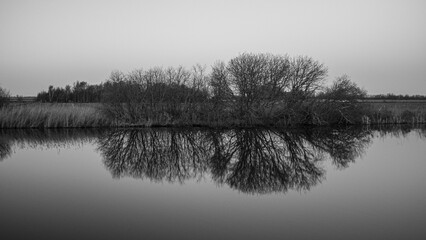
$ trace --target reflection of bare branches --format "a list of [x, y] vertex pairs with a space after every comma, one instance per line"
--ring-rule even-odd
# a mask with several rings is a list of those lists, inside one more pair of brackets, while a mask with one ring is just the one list
[[145, 129], [137, 131], [129, 130], [123, 130], [113, 131], [99, 138], [99, 148], [104, 157], [104, 162], [106, 166], [112, 173], [114, 177], [121, 177], [127, 175], [140, 178], [148, 178], [155, 181], [160, 181], [164, 179], [171, 182], [182, 182], [186, 179], [193, 178], [199, 176], [206, 171], [206, 167], [202, 160], [206, 158], [205, 147], [200, 140], [202, 132], [196, 131], [160, 130]]
[[349, 163], [354, 161], [362, 155], [365, 148], [369, 145], [371, 138], [371, 133], [370, 131], [357, 128], [334, 129], [328, 128], [321, 128], [311, 132], [307, 131], [300, 132], [299, 134], [303, 134], [307, 142], [317, 150], [328, 154], [335, 165], [339, 168], [344, 168], [348, 167]]
[[[7, 158], [15, 145], [22, 147], [55, 147], [72, 146], [93, 140], [97, 136], [98, 148], [103, 157], [103, 161], [107, 169], [117, 178], [128, 176], [159, 182], [164, 181], [181, 183], [188, 179], [201, 178], [207, 174], [219, 185], [225, 184], [240, 191], [253, 194], [258, 193], [285, 192], [289, 190], [308, 190], [323, 180], [325, 176], [325, 170], [321, 167], [324, 160], [330, 158], [333, 164], [339, 168], [344, 168], [357, 159], [368, 146], [373, 136], [404, 136], [412, 130], [406, 127], [374, 128], [370, 126], [366, 128], [351, 128], [339, 129], [323, 128], [291, 130], [274, 129], [270, 130], [248, 129], [225, 130], [179, 129], [150, 129], [80, 130], [76, 129], [54, 130], [0, 130], [0, 160]], [[425, 126], [414, 130], [422, 137], [426, 136]]]
[[104, 157], [104, 163], [115, 177], [129, 176], [156, 181], [182, 182], [187, 179], [201, 177], [208, 172], [216, 183], [228, 185], [243, 192], [254, 193], [285, 192], [289, 189], [306, 190], [320, 182], [324, 177], [324, 171], [320, 165], [326, 154], [330, 155], [336, 165], [342, 167], [357, 157], [367, 145], [371, 136], [368, 131], [340, 131], [318, 130], [293, 131], [244, 129], [236, 130], [214, 130], [208, 131], [198, 130], [154, 129], [132, 130], [126, 129], [111, 131], [99, 138], [99, 149]]
[[[280, 135], [273, 131], [253, 130], [238, 130], [232, 132], [233, 137], [228, 137], [226, 142], [212, 144], [222, 150], [224, 146], [229, 146], [228, 151], [224, 151], [221, 155], [227, 157], [222, 161], [212, 158], [215, 164], [211, 164], [213, 178], [220, 183], [227, 183], [232, 187], [244, 192], [251, 193], [284, 192], [290, 188], [295, 189], [307, 189], [321, 180], [324, 171], [318, 167], [316, 163], [321, 158], [313, 152], [308, 150], [300, 139], [289, 138], [289, 142], [286, 136]], [[217, 157], [219, 151], [215, 150]]]

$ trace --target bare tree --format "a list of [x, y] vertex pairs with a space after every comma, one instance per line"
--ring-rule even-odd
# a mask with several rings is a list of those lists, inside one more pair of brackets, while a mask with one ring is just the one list
[[54, 101], [53, 100], [54, 90], [53, 92], [54, 88], [51, 84], [48, 88], [49, 103], [50, 102]]
[[267, 58], [266, 76], [264, 84], [264, 93], [271, 102], [275, 99], [281, 100], [281, 98], [286, 89], [289, 87], [290, 81], [290, 70], [291, 66], [290, 64], [290, 60], [288, 56], [274, 55], [269, 54], [265, 56], [268, 57]]
[[218, 104], [224, 103], [231, 100], [233, 94], [231, 89], [230, 86], [230, 78], [229, 73], [224, 62], [220, 61], [217, 61], [212, 67], [212, 71], [210, 76], [210, 80], [209, 84], [211, 87], [212, 92], [211, 92], [213, 100], [216, 106]]
[[303, 56], [298, 56], [300, 57], [293, 58], [290, 63], [290, 71], [289, 92], [293, 94], [291, 96], [294, 98], [304, 98], [312, 96], [321, 86], [327, 75], [328, 70], [324, 65], [316, 61], [309, 57]]
[[5, 89], [1, 87], [0, 88], [0, 107], [7, 104], [9, 102], [10, 92]]
[[342, 75], [344, 76], [337, 77], [332, 86], [327, 88], [318, 96], [322, 101], [319, 102], [318, 107], [321, 109], [322, 119], [329, 123], [353, 123], [359, 120], [360, 116], [362, 116], [365, 112], [364, 105], [360, 104], [357, 100], [366, 97], [366, 91], [360, 88], [353, 82], [350, 79], [347, 75]]
[[264, 70], [267, 68], [267, 59], [265, 54], [249, 54], [245, 53], [229, 61], [228, 68], [227, 68], [230, 74], [231, 84], [232, 88], [237, 96], [239, 117], [248, 120], [252, 118], [254, 113], [253, 110], [254, 104], [260, 100], [261, 96], [261, 86], [268, 80]]
[[331, 87], [327, 88], [325, 92], [325, 97], [329, 99], [340, 100], [351, 100], [351, 101], [364, 98], [367, 94], [366, 90], [363, 89], [357, 86], [356, 82], [352, 82], [349, 76], [345, 74], [336, 78]]

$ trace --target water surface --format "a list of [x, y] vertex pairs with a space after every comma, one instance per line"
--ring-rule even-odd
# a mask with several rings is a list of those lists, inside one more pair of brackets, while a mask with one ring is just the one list
[[0, 218], [1, 234], [12, 238], [67, 239], [167, 238], [240, 239], [378, 239], [422, 239], [426, 232], [423, 226], [426, 221], [426, 160], [426, 131], [423, 127], [405, 128], [376, 129], [362, 128], [331, 129], [331, 128], [279, 130], [251, 129], [217, 130], [195, 129], [127, 129], [105, 130], [4, 130], [0, 132]]

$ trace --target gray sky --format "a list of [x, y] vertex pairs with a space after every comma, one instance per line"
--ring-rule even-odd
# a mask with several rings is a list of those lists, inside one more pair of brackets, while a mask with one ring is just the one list
[[215, 0], [211, 1], [193, 0], [159, 0], [145, 1], [105, 0], [93, 1], [85, 0], [53, 1], [41, 0], [0, 0], [0, 86], [10, 90], [12, 95], [34, 95], [51, 85], [63, 87], [78, 80], [93, 83], [99, 83], [105, 80], [112, 70], [130, 71], [137, 68], [148, 68], [154, 66], [191, 66], [197, 63], [210, 66], [217, 60], [227, 61], [243, 52], [306, 55], [318, 60], [328, 66], [330, 83], [337, 75], [347, 74], [359, 85], [363, 87], [371, 94], [392, 92], [399, 94], [426, 94], [426, 1], [405, 0], [395, 1], [356, 0], [351, 1], [337, 0], [308, 1], [304, 0], [284, 1]]

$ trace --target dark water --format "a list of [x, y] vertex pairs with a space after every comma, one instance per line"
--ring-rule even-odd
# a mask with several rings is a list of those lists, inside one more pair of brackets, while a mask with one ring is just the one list
[[0, 239], [147, 239], [325, 239], [424, 239], [426, 232], [426, 129], [419, 127], [375, 129], [362, 128], [277, 130], [212, 130], [194, 129], [85, 130], [40, 131], [36, 130], [9, 130], [0, 132]]

